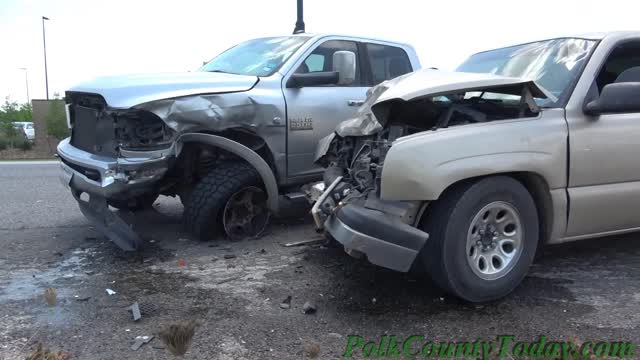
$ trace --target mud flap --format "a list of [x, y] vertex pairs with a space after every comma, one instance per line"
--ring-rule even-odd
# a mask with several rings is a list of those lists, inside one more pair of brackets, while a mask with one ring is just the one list
[[142, 243], [142, 239], [133, 231], [132, 226], [127, 223], [114, 212], [109, 209], [106, 199], [97, 195], [89, 195], [89, 201], [84, 201], [74, 191], [74, 195], [79, 205], [80, 209], [83, 214], [96, 228], [100, 232], [122, 249], [126, 251], [136, 251], [141, 249]]

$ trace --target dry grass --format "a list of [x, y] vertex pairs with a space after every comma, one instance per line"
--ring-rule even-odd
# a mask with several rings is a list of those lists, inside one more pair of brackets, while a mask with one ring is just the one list
[[319, 357], [320, 351], [320, 345], [317, 343], [310, 340], [305, 341], [304, 349], [304, 353], [306, 358], [311, 359], [315, 359]]
[[42, 343], [38, 343], [37, 348], [28, 355], [27, 354], [26, 360], [67, 360], [71, 358], [71, 354], [67, 352], [60, 351], [56, 352], [53, 352], [48, 349], [44, 349]]
[[181, 323], [171, 325], [158, 333], [158, 336], [172, 354], [177, 355], [184, 355], [188, 350], [194, 335], [195, 330], [198, 325], [197, 321], [192, 320], [192, 321]]
[[57, 301], [57, 295], [55, 289], [51, 288], [47, 288], [44, 292], [44, 297], [46, 301], [49, 306], [55, 306]]

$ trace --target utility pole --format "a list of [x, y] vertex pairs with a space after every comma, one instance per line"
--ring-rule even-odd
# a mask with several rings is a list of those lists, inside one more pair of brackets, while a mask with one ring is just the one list
[[45, 75], [46, 95], [46, 99], [49, 100], [48, 82], [47, 63], [46, 43], [45, 28], [45, 20], [49, 20], [50, 19], [42, 15], [42, 21], [43, 39], [44, 57]]
[[303, 20], [303, 0], [297, 0], [297, 19], [293, 33], [294, 34], [304, 33], [305, 31], [305, 24]]
[[21, 70], [24, 70], [25, 74], [25, 80], [26, 90], [27, 102], [30, 106], [29, 88], [28, 79], [28, 71], [26, 67], [22, 67]]

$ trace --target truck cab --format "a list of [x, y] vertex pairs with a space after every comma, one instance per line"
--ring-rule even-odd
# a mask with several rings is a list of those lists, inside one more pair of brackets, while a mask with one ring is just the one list
[[369, 88], [381, 82], [416, 70], [421, 66], [413, 48], [405, 44], [361, 37], [325, 34], [298, 34], [250, 40], [230, 48], [194, 72], [134, 75], [97, 78], [70, 88], [65, 97], [71, 137], [62, 141], [57, 149], [61, 162], [63, 183], [70, 187], [84, 214], [123, 249], [132, 250], [139, 247], [139, 240], [106, 206], [129, 210], [146, 208], [161, 194], [180, 197], [185, 207], [185, 227], [196, 237], [207, 240], [222, 232], [233, 237], [256, 236], [265, 228], [269, 213], [281, 213], [297, 195], [297, 186], [322, 177], [322, 169], [313, 162], [317, 141], [333, 131], [338, 123], [355, 115]]

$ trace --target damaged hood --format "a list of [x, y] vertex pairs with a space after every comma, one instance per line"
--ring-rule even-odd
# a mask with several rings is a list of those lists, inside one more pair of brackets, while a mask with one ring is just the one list
[[169, 73], [141, 74], [117, 76], [99, 77], [72, 87], [69, 91], [100, 94], [111, 108], [127, 108], [147, 102], [163, 99], [200, 94], [226, 93], [248, 91], [259, 81], [258, 77], [223, 73], [201, 72], [187, 72], [183, 73]]
[[369, 90], [365, 103], [360, 107], [356, 116], [339, 124], [335, 131], [339, 136], [365, 136], [373, 134], [380, 130], [385, 122], [385, 112], [381, 110], [381, 104], [396, 101], [409, 101], [419, 98], [459, 92], [464, 92], [478, 90], [487, 90], [500, 88], [500, 92], [515, 95], [521, 95], [522, 85], [527, 85], [533, 97], [546, 99], [547, 98], [555, 100], [553, 95], [532, 80], [519, 78], [507, 77], [483, 73], [448, 72], [439, 70], [424, 69], [383, 82]]

